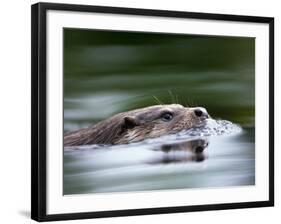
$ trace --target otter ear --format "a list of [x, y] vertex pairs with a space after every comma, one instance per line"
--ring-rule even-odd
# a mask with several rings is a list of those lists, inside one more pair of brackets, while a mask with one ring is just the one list
[[130, 129], [135, 127], [136, 126], [140, 125], [140, 122], [136, 117], [128, 116], [124, 118], [124, 126], [126, 129]]

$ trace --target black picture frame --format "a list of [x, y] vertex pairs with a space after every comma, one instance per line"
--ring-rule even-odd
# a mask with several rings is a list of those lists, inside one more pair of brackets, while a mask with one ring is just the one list
[[[177, 11], [169, 11], [145, 9], [111, 7], [49, 3], [37, 3], [32, 6], [32, 16], [31, 20], [32, 30], [32, 44], [31, 55], [32, 63], [31, 67], [32, 79], [32, 87], [31, 91], [32, 99], [31, 118], [32, 124], [32, 136], [31, 173], [32, 177], [31, 184], [31, 218], [38, 221], [46, 221], [79, 219], [108, 217], [125, 216], [154, 214], [186, 212], [244, 208], [274, 206], [274, 18], [268, 17], [264, 17], [200, 13]], [[265, 201], [203, 205], [150, 208], [144, 208], [136, 209], [78, 213], [60, 214], [48, 215], [46, 211], [46, 131], [47, 126], [46, 113], [46, 39], [47, 35], [46, 30], [46, 14], [48, 10], [57, 10], [81, 12], [95, 12], [130, 15], [155, 16], [212, 20], [233, 21], [269, 24], [269, 122], [269, 196], [269, 200]]]

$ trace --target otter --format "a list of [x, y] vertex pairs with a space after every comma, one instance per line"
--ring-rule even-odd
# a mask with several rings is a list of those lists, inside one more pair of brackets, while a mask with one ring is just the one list
[[143, 140], [145, 139], [158, 137], [169, 134], [174, 134], [182, 130], [203, 125], [205, 120], [210, 117], [206, 109], [202, 107], [185, 107], [179, 104], [170, 104], [168, 105], [156, 105], [120, 113], [113, 116], [92, 126], [64, 134], [64, 146], [77, 146], [95, 144], [111, 145], [120, 144], [126, 144]]

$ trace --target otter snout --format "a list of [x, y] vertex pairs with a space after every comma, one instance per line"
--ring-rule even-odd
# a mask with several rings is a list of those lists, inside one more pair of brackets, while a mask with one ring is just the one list
[[202, 107], [198, 107], [194, 108], [194, 113], [197, 117], [205, 119], [210, 117], [209, 116], [209, 115], [206, 109]]

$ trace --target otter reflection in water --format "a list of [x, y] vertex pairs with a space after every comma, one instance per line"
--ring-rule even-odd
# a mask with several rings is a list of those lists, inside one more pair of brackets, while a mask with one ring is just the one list
[[167, 144], [161, 145], [160, 148], [154, 149], [158, 151], [163, 151], [165, 154], [158, 160], [151, 162], [151, 164], [167, 163], [184, 162], [200, 162], [204, 161], [207, 157], [206, 152], [206, 148], [208, 147], [209, 143], [207, 139], [199, 138], [200, 139], [195, 139], [177, 143]]
[[64, 146], [74, 146], [94, 144], [126, 144], [152, 138], [154, 138], [169, 134], [173, 134], [183, 130], [201, 126], [205, 124], [205, 121], [209, 116], [205, 108], [201, 107], [196, 107], [192, 108], [183, 106], [178, 104], [172, 104], [168, 105], [157, 105], [134, 110], [117, 114], [90, 127], [67, 133], [64, 136]]

